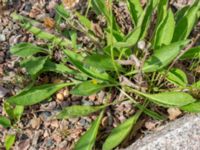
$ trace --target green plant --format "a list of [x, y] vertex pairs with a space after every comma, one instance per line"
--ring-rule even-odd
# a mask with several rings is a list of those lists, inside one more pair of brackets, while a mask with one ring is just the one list
[[[37, 22], [15, 13], [12, 14], [13, 19], [18, 20], [23, 28], [34, 34], [38, 38], [48, 41], [51, 45], [59, 47], [64, 53], [67, 56], [57, 63], [52, 60], [52, 49], [45, 47], [41, 47], [28, 43], [19, 43], [11, 48], [11, 53], [22, 58], [21, 66], [26, 68], [33, 81], [33, 84], [17, 95], [6, 99], [6, 105], [20, 107], [36, 104], [48, 98], [57, 91], [67, 86], [72, 87], [71, 94], [82, 96], [88, 96], [105, 89], [115, 90], [125, 95], [126, 99], [111, 102], [109, 101], [99, 106], [70, 106], [63, 109], [56, 117], [60, 119], [83, 116], [100, 111], [100, 114], [88, 130], [75, 145], [75, 149], [90, 149], [94, 146], [101, 120], [107, 107], [120, 103], [127, 100], [131, 101], [134, 106], [138, 108], [138, 112], [117, 127], [113, 129], [103, 145], [104, 150], [112, 149], [120, 144], [127, 136], [143, 113], [155, 119], [162, 119], [166, 117], [153, 111], [149, 105], [158, 105], [162, 107], [177, 107], [186, 112], [200, 112], [200, 102], [192, 96], [193, 91], [199, 91], [200, 86], [199, 81], [189, 85], [187, 77], [184, 71], [179, 68], [174, 68], [174, 64], [179, 60], [192, 59], [198, 60], [200, 55], [200, 50], [199, 46], [192, 48], [199, 36], [189, 40], [189, 36], [194, 26], [199, 18], [200, 1], [196, 0], [193, 5], [185, 7], [174, 14], [168, 6], [168, 0], [150, 0], [143, 10], [139, 0], [127, 0], [126, 3], [129, 10], [133, 25], [133, 31], [125, 35], [121, 30], [112, 11], [113, 0], [107, 2], [98, 0], [91, 0], [91, 10], [98, 15], [102, 15], [106, 18], [107, 25], [103, 32], [105, 38], [98, 37], [91, 21], [85, 16], [79, 13], [71, 13], [65, 10], [61, 4], [56, 7], [56, 23], [66, 22], [72, 28], [64, 34], [57, 27], [57, 31], [65, 38], [58, 37], [52, 34], [46, 32], [34, 26]], [[68, 74], [72, 76], [69, 83], [50, 84], [37, 86], [33, 86], [35, 81], [40, 74], [48, 71], [64, 74]], [[76, 41], [77, 36], [76, 32], [80, 32], [86, 35], [90, 40], [93, 45], [93, 49], [89, 51]], [[149, 35], [152, 18], [155, 11], [157, 14], [157, 19], [153, 34]], [[0, 123], [6, 127], [10, 127], [10, 121], [2, 116]], [[7, 113], [12, 119], [13, 115], [8, 109]], [[166, 85], [170, 83], [175, 88], [168, 88]], [[143, 82], [148, 83], [145, 88], [142, 84]], [[128, 82], [123, 82], [119, 79], [124, 79]], [[142, 101], [135, 97], [137, 94]], [[72, 70], [69, 64], [74, 66]]]

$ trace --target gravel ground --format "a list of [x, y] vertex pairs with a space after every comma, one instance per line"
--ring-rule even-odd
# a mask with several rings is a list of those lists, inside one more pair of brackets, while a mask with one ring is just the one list
[[[26, 108], [25, 112], [20, 123], [18, 125], [19, 131], [3, 129], [0, 125], [0, 148], [3, 144], [6, 133], [17, 132], [17, 139], [14, 148], [16, 150], [27, 150], [25, 149], [33, 150], [37, 149], [38, 150], [69, 150], [73, 148], [73, 145], [89, 126], [92, 120], [96, 118], [95, 114], [88, 117], [84, 117], [60, 121], [58, 120], [49, 120], [50, 116], [54, 114], [63, 107], [75, 104], [94, 105], [103, 103], [107, 95], [103, 92], [89, 97], [78, 97], [69, 95], [69, 89], [65, 88], [52, 97], [52, 102], [45, 102], [41, 104]], [[2, 13], [0, 10], [0, 103], [1, 103], [8, 97], [15, 94], [28, 84], [29, 80], [28, 76], [26, 74], [25, 70], [19, 68], [19, 63], [20, 59], [17, 57], [11, 56], [9, 52], [9, 48], [16, 43], [25, 42], [30, 42], [39, 45], [45, 44], [45, 42], [37, 39], [35, 37], [24, 30], [15, 22], [10, 17], [11, 12], [18, 11], [19, 13], [42, 22], [45, 17], [49, 17], [53, 18], [55, 14], [54, 10], [55, 4], [59, 2], [56, 0], [24, 0], [18, 1], [11, 1], [7, 8], [1, 6], [5, 6], [0, 2]], [[135, 111], [131, 104], [127, 102], [124, 102], [108, 110], [106, 115], [103, 119], [101, 124], [102, 128], [98, 142], [105, 138], [106, 133], [110, 132], [111, 129], [123, 121], [135, 112]], [[45, 74], [37, 80], [44, 83], [66, 81], [67, 79], [56, 74], [49, 76]], [[188, 0], [174, 0], [173, 3], [174, 7], [178, 8], [188, 3]], [[5, 114], [3, 110], [0, 104], [0, 114]], [[160, 124], [160, 122], [152, 122], [155, 127]], [[130, 29], [126, 26], [123, 32], [128, 32]]]

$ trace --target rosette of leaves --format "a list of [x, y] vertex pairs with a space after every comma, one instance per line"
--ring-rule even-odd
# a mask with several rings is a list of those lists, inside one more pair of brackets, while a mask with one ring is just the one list
[[[188, 84], [187, 74], [180, 68], [173, 68], [174, 60], [181, 60], [190, 59], [199, 60], [200, 52], [199, 46], [188, 48], [191, 42], [190, 35], [199, 18], [200, 6], [200, 1], [196, 0], [192, 5], [184, 7], [174, 13], [170, 7], [168, 0], [150, 0], [143, 8], [139, 0], [125, 0], [133, 26], [133, 30], [129, 34], [124, 34], [117, 22], [116, 16], [113, 14], [112, 5], [118, 2], [94, 0], [91, 0], [89, 4], [88, 9], [105, 18], [106, 22], [106, 26], [102, 31], [103, 37], [97, 36], [97, 31], [94, 27], [94, 23], [85, 15], [78, 12], [72, 12], [65, 10], [62, 4], [56, 7], [55, 27], [60, 36], [51, 34], [35, 26], [38, 22], [14, 13], [12, 15], [13, 19], [18, 20], [22, 27], [39, 38], [45, 40], [52, 45], [58, 46], [65, 56], [60, 63], [52, 61], [52, 49], [35, 45], [30, 43], [21, 43], [14, 45], [11, 49], [11, 53], [22, 58], [21, 66], [25, 68], [34, 81], [42, 72], [55, 72], [61, 74], [68, 74], [73, 77], [69, 83], [51, 84], [36, 86], [33, 84], [25, 90], [15, 96], [8, 98], [6, 102], [14, 106], [27, 106], [37, 104], [48, 98], [57, 91], [67, 86], [71, 86], [71, 95], [88, 96], [97, 93], [105, 89], [110, 89], [108, 91], [116, 90], [124, 94], [127, 100], [131, 101], [138, 110], [135, 114], [112, 130], [102, 146], [102, 149], [109, 150], [116, 147], [127, 138], [133, 127], [138, 121], [143, 113], [155, 119], [162, 119], [166, 118], [150, 109], [149, 104], [164, 107], [177, 107], [182, 110], [188, 112], [200, 112], [200, 102], [190, 93], [195, 90], [199, 91], [200, 87], [199, 82], [192, 83]], [[74, 149], [85, 149], [90, 150], [94, 147], [101, 121], [107, 108], [123, 101], [113, 101], [97, 106], [87, 106], [75, 105], [64, 108], [57, 116], [60, 119], [75, 117], [85, 116], [95, 112], [100, 112], [99, 116], [92, 123], [90, 127], [77, 142]], [[124, 84], [118, 79], [122, 76], [125, 76], [131, 84], [134, 78], [139, 75], [147, 82], [146, 92], [142, 91], [142, 85], [135, 83], [135, 87], [130, 84]], [[93, 45], [92, 50], [87, 50], [82, 43], [77, 43], [77, 33], [81, 33], [88, 37]], [[72, 28], [63, 31], [59, 28], [59, 24], [65, 22]], [[138, 95], [145, 103], [135, 100], [134, 95]], [[157, 16], [156, 24], [152, 28], [152, 20], [155, 19], [154, 14]], [[142, 41], [149, 44], [137, 47], [137, 44]], [[0, 123], [8, 126], [9, 122], [4, 119]], [[161, 83], [171, 84], [175, 88], [169, 88]], [[122, 62], [131, 62], [127, 64]]]

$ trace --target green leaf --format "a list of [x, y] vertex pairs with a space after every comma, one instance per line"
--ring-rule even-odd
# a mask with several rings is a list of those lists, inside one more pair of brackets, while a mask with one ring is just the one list
[[196, 46], [198, 47], [194, 47], [190, 49], [185, 53], [184, 54], [181, 58], [182, 60], [185, 59], [199, 59], [200, 57], [200, 46]]
[[99, 14], [103, 14], [105, 17], [109, 25], [110, 23], [111, 25], [111, 19], [112, 19], [108, 10], [106, 6], [106, 5], [105, 1], [99, 0], [92, 0], [92, 6], [97, 13]]
[[96, 139], [96, 135], [97, 137], [98, 132], [102, 117], [103, 117], [103, 113], [105, 112], [102, 111], [98, 118], [93, 122], [91, 126], [86, 132], [78, 141], [75, 145], [75, 148], [73, 149], [78, 150], [92, 150], [93, 145], [94, 146]]
[[157, 15], [157, 25], [164, 21], [167, 15], [168, 9], [167, 11], [168, 5], [168, 0], [160, 0], [158, 4]]
[[58, 46], [70, 47], [72, 46], [72, 42], [69, 40], [65, 38], [60, 38], [50, 33], [43, 31], [39, 28], [34, 26], [31, 24], [30, 20], [26, 19], [26, 17], [24, 17], [18, 14], [14, 13], [12, 13], [11, 16], [13, 19], [21, 22], [20, 25], [25, 29], [36, 36], [37, 37], [41, 39], [46, 40], [55, 44], [60, 45]]
[[72, 51], [68, 50], [63, 51], [65, 52], [65, 53], [68, 57], [70, 62], [75, 66], [82, 72], [91, 77], [94, 78], [106, 81], [110, 81], [114, 82], [114, 78], [113, 80], [108, 74], [104, 72], [100, 73], [99, 71], [93, 69], [93, 71], [91, 68], [87, 68], [83, 66], [83, 62], [79, 60], [83, 59], [82, 60], [84, 59], [82, 58], [81, 57], [81, 56]]
[[0, 125], [1, 125], [5, 128], [7, 128], [11, 126], [11, 123], [9, 119], [3, 116], [0, 116]]
[[113, 149], [121, 143], [129, 134], [134, 125], [138, 119], [141, 113], [141, 111], [140, 111], [135, 114], [135, 115], [128, 119], [124, 122], [112, 130], [111, 133], [107, 138], [103, 145], [103, 150], [111, 150]]
[[190, 8], [190, 6], [188, 5], [178, 10], [175, 15], [175, 21], [178, 22], [182, 19], [183, 15], [184, 17], [185, 15]]
[[114, 47], [119, 48], [127, 48], [131, 47], [135, 45], [139, 39], [141, 31], [141, 27], [137, 27], [137, 28], [132, 31], [132, 32], [128, 34], [122, 42], [116, 42], [114, 45]]
[[65, 9], [63, 5], [57, 5], [55, 8], [56, 14], [57, 14], [61, 17], [67, 20], [70, 16], [69, 12]]
[[77, 117], [86, 116], [90, 114], [98, 111], [106, 107], [107, 107], [107, 105], [95, 106], [89, 106], [77, 105], [73, 105], [75, 106], [65, 107], [57, 116], [57, 118], [62, 119], [69, 118], [73, 118]]
[[95, 83], [98, 81], [92, 80], [90, 81], [86, 81], [79, 84], [73, 89], [69, 92], [73, 95], [86, 96], [88, 96], [94, 94], [98, 92], [104, 88], [110, 86], [112, 86], [104, 83]]
[[44, 64], [45, 64], [47, 59], [49, 58], [47, 57], [32, 57], [28, 59], [26, 59], [20, 64], [22, 68], [23, 67], [26, 68], [27, 72], [32, 76], [34, 76], [38, 74], [43, 68]]
[[153, 15], [153, 10], [154, 0], [150, 0], [152, 1], [148, 1], [147, 5], [145, 9], [142, 13], [138, 21], [137, 27], [140, 27], [141, 25], [141, 29], [140, 38], [141, 40], [144, 39], [147, 34], [147, 31], [150, 25], [151, 19], [152, 13]]
[[30, 43], [20, 43], [18, 44], [17, 44], [11, 47], [10, 52], [11, 50], [11, 54], [22, 57], [32, 56], [37, 53], [47, 53], [46, 49], [45, 51], [44, 48], [39, 47]]
[[13, 111], [14, 116], [16, 119], [16, 121], [19, 121], [24, 111], [24, 106], [16, 105]]
[[139, 18], [143, 11], [140, 1], [141, 0], [127, 0], [127, 2], [128, 8], [134, 24], [137, 25]]
[[9, 134], [11, 135], [6, 135], [5, 142], [5, 146], [6, 150], [10, 150], [13, 145], [15, 141], [16, 136], [13, 134]]
[[89, 19], [77, 12], [76, 13], [76, 14], [78, 18], [81, 23], [82, 24], [89, 30], [93, 31], [93, 25], [91, 21]]
[[[114, 65], [112, 65], [113, 63], [111, 57], [107, 56], [108, 55], [93, 54], [85, 58], [84, 63], [86, 66], [90, 66], [99, 69], [97, 70], [108, 71], [115, 71]], [[115, 61], [115, 66], [116, 66], [118, 70], [122, 70], [122, 67], [116, 62]]]
[[44, 65], [41, 71], [42, 72], [53, 71], [51, 72], [62, 73], [71, 74], [75, 74], [78, 72], [76, 71], [75, 71], [69, 68], [62, 63], [58, 64], [53, 62], [49, 60], [47, 60]]
[[57, 91], [67, 86], [73, 85], [76, 83], [61, 83], [59, 84], [47, 84], [30, 88], [29, 90], [22, 92], [19, 94], [15, 96], [8, 98], [7, 101], [8, 102], [13, 105], [18, 105], [27, 106], [36, 104], [48, 98]]
[[181, 50], [189, 41], [182, 41], [174, 43], [173, 43], [169, 45], [165, 46], [163, 46], [160, 48], [154, 51], [154, 53], [145, 63], [143, 69], [144, 72], [153, 72], [159, 70], [163, 68], [169, 64], [174, 60]]
[[180, 92], [166, 92], [155, 94], [148, 94], [137, 91], [132, 89], [132, 91], [138, 94], [147, 98], [153, 102], [159, 104], [163, 105], [161, 106], [167, 106], [165, 107], [172, 106], [179, 107], [192, 103], [196, 101], [196, 99], [195, 99], [190, 95], [186, 93]]
[[198, 81], [193, 84], [192, 83], [192, 87], [196, 88], [200, 88], [200, 80]]
[[197, 21], [198, 17], [198, 11], [200, 7], [200, 1], [198, 0], [190, 7], [190, 8], [182, 18], [178, 21], [176, 25], [174, 34], [173, 41], [174, 42], [187, 39], [194, 26]]
[[144, 113], [152, 118], [156, 120], [164, 120], [167, 118], [165, 116], [161, 115], [156, 112], [152, 111], [153, 110], [148, 109], [142, 105], [138, 104], [136, 105], [141, 111], [142, 109]]
[[22, 115], [24, 110], [24, 106], [16, 105], [15, 107], [11, 105], [10, 105], [7, 101], [3, 103], [3, 107], [5, 112], [6, 112], [10, 119], [15, 121], [15, 122], [19, 121]]
[[168, 13], [161, 23], [158, 25], [155, 36], [153, 44], [154, 46], [154, 48], [158, 48], [164, 45], [169, 45], [173, 37], [175, 26], [175, 22], [174, 18], [173, 13], [170, 8], [170, 11], [169, 9]]
[[195, 113], [199, 113], [200, 111], [200, 102], [194, 102], [196, 103], [192, 103], [184, 106], [180, 108], [182, 110], [188, 112]]
[[[148, 59], [146, 61], [142, 70], [144, 71], [142, 72], [154, 72], [159, 70], [165, 67], [171, 63], [177, 56], [181, 50], [189, 41], [188, 40], [186, 41], [182, 41], [174, 43], [171, 44], [166, 46], [162, 46], [162, 47], [154, 51], [153, 55]], [[137, 73], [137, 71], [135, 70], [130, 72], [129, 72], [125, 75], [129, 75]]]
[[[188, 82], [186, 74], [181, 70], [177, 68], [174, 68], [170, 70], [167, 75], [167, 80], [174, 84], [179, 86], [184, 87], [188, 84]], [[165, 72], [166, 71], [162, 72], [165, 73]]]

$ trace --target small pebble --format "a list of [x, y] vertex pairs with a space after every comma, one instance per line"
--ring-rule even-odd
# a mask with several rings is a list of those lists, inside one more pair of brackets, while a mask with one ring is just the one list
[[0, 98], [3, 98], [9, 91], [3, 87], [1, 85], [0, 87]]
[[65, 89], [63, 92], [64, 97], [68, 97], [70, 94], [68, 89]]
[[139, 49], [143, 50], [144, 48], [145, 50], [146, 45], [145, 41], [139, 41], [137, 45]]
[[57, 102], [58, 100], [59, 102], [64, 100], [64, 95], [61, 93], [57, 93], [56, 98]]
[[0, 42], [2, 42], [6, 40], [6, 38], [4, 34], [0, 34]]

